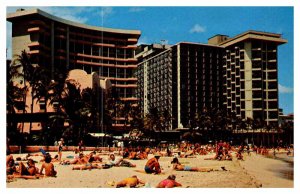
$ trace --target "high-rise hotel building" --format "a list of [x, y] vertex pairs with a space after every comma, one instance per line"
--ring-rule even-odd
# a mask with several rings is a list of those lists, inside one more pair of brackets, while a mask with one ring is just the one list
[[[109, 79], [112, 85], [112, 89], [120, 100], [132, 103], [137, 103], [136, 93], [137, 83], [137, 79], [134, 75], [137, 65], [137, 59], [134, 58], [134, 51], [137, 47], [136, 45], [141, 34], [140, 30], [130, 30], [116, 29], [92, 26], [81, 24], [56, 17], [38, 9], [28, 10], [21, 9], [13, 13], [7, 14], [7, 21], [12, 22], [12, 55], [20, 55], [22, 50], [26, 50], [30, 55], [34, 63], [47, 67], [53, 71], [57, 67], [64, 67], [68, 70], [77, 69], [81, 69], [89, 73], [96, 72], [100, 77]], [[122, 118], [116, 118], [114, 125], [116, 127], [123, 127]]]
[[278, 59], [277, 61], [278, 51], [277, 46], [286, 43], [287, 41], [281, 38], [280, 34], [269, 33], [254, 31], [249, 31], [223, 41], [216, 42], [217, 45], [224, 47], [225, 51], [223, 69], [223, 84], [224, 88], [225, 104], [228, 112], [234, 112], [238, 116], [244, 119], [249, 118], [258, 119], [267, 123], [265, 124], [273, 124], [278, 125], [279, 112], [278, 91]]
[[[138, 66], [137, 76], [138, 78], [138, 86], [137, 95], [140, 100], [141, 108], [145, 115], [149, 112], [150, 108], [157, 107], [159, 111], [168, 110], [173, 119], [171, 124], [172, 128], [180, 128], [188, 126], [197, 113], [201, 113], [204, 108], [215, 108], [220, 109], [223, 105], [222, 78], [223, 80], [222, 70], [223, 48], [218, 46], [194, 43], [182, 42], [172, 46], [165, 45], [165, 50], [154, 56], [149, 56], [145, 59], [145, 55], [154, 53], [158, 50], [158, 46], [153, 45], [148, 47], [144, 47], [144, 50], [139, 53], [136, 56], [140, 62]], [[153, 52], [148, 51], [153, 49]]]
[[249, 118], [265, 120], [268, 124], [278, 124], [278, 101], [277, 46], [288, 42], [281, 38], [280, 34], [269, 33], [254, 31], [248, 31], [232, 38], [224, 35], [216, 35], [208, 40], [208, 44], [188, 43], [179, 43], [173, 46], [168, 46], [163, 49], [156, 45], [142, 46], [139, 52], [136, 56], [139, 61], [137, 74], [138, 80], [138, 86], [137, 95], [140, 100], [140, 104], [145, 116], [151, 107], [156, 107], [162, 111], [167, 108], [173, 119], [172, 124], [172, 128], [184, 128], [189, 126], [191, 118], [192, 119], [205, 108], [225, 109], [229, 112], [232, 112], [243, 119]]

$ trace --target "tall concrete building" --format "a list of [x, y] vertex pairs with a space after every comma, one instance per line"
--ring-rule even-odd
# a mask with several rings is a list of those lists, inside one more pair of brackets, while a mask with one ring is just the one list
[[278, 87], [277, 64], [277, 46], [288, 42], [281, 38], [280, 34], [269, 33], [254, 31], [248, 31], [232, 38], [225, 35], [216, 35], [208, 40], [208, 44], [188, 43], [180, 43], [163, 49], [157, 46], [149, 45], [149, 47], [143, 46], [136, 56], [139, 61], [137, 74], [138, 80], [138, 86], [137, 95], [145, 116], [151, 107], [156, 107], [160, 110], [167, 109], [173, 118], [172, 128], [184, 128], [188, 126], [197, 113], [201, 113], [204, 108], [224, 109], [228, 112], [233, 113], [245, 120], [249, 117], [277, 125], [278, 121]]
[[[30, 55], [33, 63], [44, 66], [53, 71], [57, 68], [64, 68], [68, 70], [76, 69], [80, 69], [85, 71], [89, 74], [96, 72], [101, 78], [110, 80], [112, 86], [112, 90], [116, 98], [123, 102], [128, 102], [133, 104], [137, 103], [136, 93], [137, 83], [137, 78], [133, 76], [137, 66], [137, 59], [134, 58], [134, 51], [137, 47], [136, 45], [141, 34], [140, 30], [128, 30], [99, 27], [82, 24], [56, 17], [38, 9], [28, 10], [21, 9], [13, 13], [7, 14], [7, 21], [12, 22], [12, 55], [20, 55], [22, 50], [26, 50]], [[115, 119], [113, 126], [120, 127], [124, 126], [122, 115], [118, 115]]]
[[[140, 99], [140, 104], [145, 116], [150, 108], [157, 107], [159, 111], [167, 110], [173, 119], [169, 130], [173, 128], [182, 128], [188, 126], [197, 113], [201, 113], [204, 108], [215, 108], [219, 109], [223, 106], [222, 93], [222, 70], [223, 48], [219, 46], [182, 42], [170, 47], [167, 47], [159, 53], [151, 57], [146, 57], [147, 53], [156, 53], [157, 51], [148, 52], [151, 50], [155, 50], [157, 47], [150, 46], [136, 56], [141, 60], [138, 66], [137, 76], [138, 78], [138, 86], [137, 95]], [[140, 59], [140, 55], [146, 58], [144, 60]]]
[[227, 38], [215, 43], [218, 45], [224, 47], [225, 51], [223, 68], [224, 74], [223, 73], [224, 96], [227, 98], [224, 102], [228, 112], [234, 112], [238, 116], [244, 119], [249, 118], [258, 119], [267, 123], [265, 124], [273, 124], [278, 125], [279, 106], [278, 97], [278, 59], [277, 61], [278, 51], [277, 46], [286, 43], [287, 41], [281, 38], [280, 34], [269, 33], [254, 31], [248, 31], [232, 38]]

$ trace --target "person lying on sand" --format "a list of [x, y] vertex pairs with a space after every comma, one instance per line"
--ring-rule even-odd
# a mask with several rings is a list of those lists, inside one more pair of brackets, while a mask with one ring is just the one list
[[194, 155], [194, 150], [191, 150], [187, 151], [183, 154], [180, 155], [181, 158], [193, 157]]
[[97, 162], [101, 163], [102, 161], [102, 157], [101, 159], [100, 154], [96, 154], [96, 152], [94, 151], [89, 154], [89, 158], [92, 158], [92, 162]]
[[99, 169], [103, 169], [104, 167], [100, 165], [91, 163], [87, 163], [83, 165], [75, 166], [71, 169], [74, 170], [84, 170]]
[[145, 168], [145, 172], [148, 173], [160, 174], [161, 172], [161, 170], [160, 165], [158, 161], [160, 157], [160, 155], [156, 154], [155, 154], [153, 158], [149, 159], [146, 164], [144, 170]]
[[137, 151], [131, 151], [129, 154], [128, 159], [137, 160], [141, 160], [146, 159], [148, 154], [145, 152], [141, 151], [135, 152]]
[[155, 187], [158, 188], [170, 188], [183, 186], [181, 184], [175, 181], [176, 177], [175, 175], [170, 175], [167, 177], [168, 178], [163, 180]]
[[177, 171], [190, 171], [205, 172], [216, 171], [221, 170], [226, 171], [225, 167], [220, 167], [220, 169], [216, 168], [215, 169], [211, 167], [194, 167], [183, 165], [179, 162], [178, 158], [173, 158], [173, 161], [172, 159], [171, 164], [173, 164], [173, 169]]
[[131, 188], [133, 188], [139, 185], [140, 184], [145, 185], [145, 182], [139, 179], [138, 179], [136, 175], [132, 175], [134, 176], [126, 178], [125, 179], [117, 183], [116, 188], [124, 187], [129, 186]]
[[114, 154], [110, 154], [108, 161], [106, 164], [111, 166], [115, 166], [120, 167], [120, 166], [127, 167], [136, 167], [136, 165], [129, 162], [120, 157], [116, 158]]
[[217, 150], [215, 156], [212, 158], [204, 158], [204, 160], [224, 160], [222, 159], [226, 158], [226, 156], [223, 150], [223, 148], [224, 147], [220, 146], [215, 150]]
[[61, 162], [59, 163], [63, 165], [78, 164], [86, 164], [88, 161], [89, 160], [85, 157], [84, 157], [83, 153], [80, 153], [78, 158], [76, 158], [70, 161], [71, 160], [64, 160]]
[[43, 175], [43, 171], [45, 168], [45, 176], [51, 177], [55, 177], [57, 173], [54, 169], [54, 166], [52, 162], [51, 164], [52, 159], [50, 155], [51, 154], [47, 154], [45, 157], [45, 161], [42, 165], [40, 170], [40, 174]]
[[8, 177], [9, 179], [16, 178], [32, 179], [36, 179], [39, 178], [39, 170], [35, 165], [34, 161], [31, 159], [29, 159], [27, 163], [28, 166], [27, 167], [22, 163], [24, 162], [20, 162], [18, 168], [16, 168], [16, 171], [11, 175], [7, 175], [10, 177]]
[[51, 162], [59, 162], [58, 158], [58, 154], [57, 156], [56, 154], [54, 158], [52, 158], [51, 154], [47, 152], [40, 161], [41, 162], [45, 162], [45, 158], [49, 156], [50, 156], [51, 160]]

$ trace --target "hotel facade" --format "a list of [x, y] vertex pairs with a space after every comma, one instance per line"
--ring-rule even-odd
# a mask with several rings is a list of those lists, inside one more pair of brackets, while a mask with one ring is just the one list
[[[134, 72], [137, 67], [137, 59], [134, 58], [134, 51], [137, 47], [136, 45], [141, 34], [140, 30], [127, 30], [98, 27], [81, 24], [62, 19], [47, 13], [38, 9], [28, 10], [21, 9], [13, 13], [7, 14], [7, 21], [12, 22], [12, 56], [19, 55], [23, 49], [31, 56], [32, 63], [46, 67], [53, 72], [58, 67], [62, 67], [67, 70], [80, 69], [89, 74], [93, 73], [97, 73], [101, 79], [109, 80], [112, 86], [112, 92], [117, 99], [121, 102], [127, 102], [131, 104], [137, 104], [136, 92], [137, 84], [137, 79], [134, 75]], [[113, 127], [120, 128], [124, 126], [122, 115], [118, 115], [114, 118]], [[55, 80], [55, 76], [51, 79]]]
[[213, 108], [221, 110], [225, 110], [229, 113], [233, 113], [244, 120], [248, 118], [257, 119], [264, 121], [268, 124], [278, 125], [278, 66], [277, 61], [278, 51], [277, 46], [288, 42], [281, 38], [280, 34], [269, 33], [254, 31], [248, 31], [232, 38], [225, 35], [216, 35], [208, 40], [208, 44], [188, 43], [179, 43], [173, 46], [143, 45], [136, 56], [139, 61], [137, 74], [138, 80], [138, 86], [137, 95], [140, 100], [140, 105], [145, 116], [151, 107], [156, 107], [161, 111], [167, 109], [173, 119], [172, 126], [169, 130], [177, 128], [188, 128], [191, 119], [195, 118], [195, 115], [202, 112], [204, 108], [209, 109]]
[[[187, 128], [194, 117], [205, 109], [213, 108], [233, 113], [245, 120], [249, 118], [264, 120], [269, 124], [278, 124], [278, 46], [287, 42], [280, 34], [252, 31], [248, 31], [231, 38], [225, 35], [217, 35], [209, 39], [207, 44], [198, 43], [182, 42], [172, 45], [155, 44], [151, 45], [141, 45], [137, 47], [138, 40], [141, 34], [140, 30], [126, 30], [98, 27], [81, 24], [59, 18], [37, 9], [32, 10], [21, 10], [7, 15], [7, 21], [12, 22], [12, 55], [18, 55], [25, 49], [31, 56], [33, 63], [47, 67], [52, 71], [57, 67], [63, 67], [68, 70], [79, 69], [83, 70], [89, 74], [96, 72], [100, 78], [109, 80], [112, 87], [112, 92], [118, 100], [132, 104], [139, 104], [144, 116], [149, 112], [150, 108], [157, 107], [159, 111], [167, 111], [172, 118], [168, 130], [179, 128]], [[124, 115], [117, 115], [114, 119], [113, 127], [124, 129]]]

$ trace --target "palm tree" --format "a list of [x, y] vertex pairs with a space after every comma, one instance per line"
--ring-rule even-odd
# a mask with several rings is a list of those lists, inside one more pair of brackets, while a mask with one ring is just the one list
[[[26, 112], [26, 107], [27, 93], [31, 83], [32, 83], [33, 78], [34, 66], [32, 65], [30, 57], [25, 50], [23, 50], [20, 55], [16, 55], [11, 65], [12, 71], [15, 74], [11, 75], [13, 76], [13, 79], [22, 79], [22, 81], [20, 81], [20, 84], [24, 86], [22, 87], [24, 92], [23, 95], [23, 101], [24, 105], [23, 110], [23, 114], [27, 113]], [[24, 127], [24, 123], [23, 121], [22, 130], [22, 134], [23, 132]], [[28, 129], [31, 130], [31, 129], [32, 128]]]
[[16, 143], [16, 145], [19, 145], [20, 142], [17, 141], [20, 140], [20, 131], [17, 130], [17, 121], [13, 118], [16, 118], [14, 116], [16, 113], [15, 109], [19, 109], [19, 106], [20, 102], [23, 102], [24, 92], [24, 88], [19, 88], [21, 87], [16, 86], [12, 80], [12, 74], [10, 70], [9, 69], [8, 77], [8, 81], [6, 85], [7, 89], [6, 101], [7, 109], [7, 113], [9, 116], [9, 118], [7, 118], [7, 136], [10, 140], [12, 142]]

